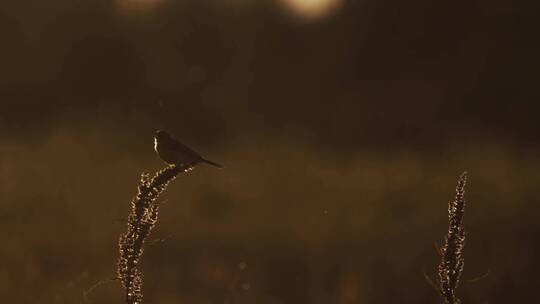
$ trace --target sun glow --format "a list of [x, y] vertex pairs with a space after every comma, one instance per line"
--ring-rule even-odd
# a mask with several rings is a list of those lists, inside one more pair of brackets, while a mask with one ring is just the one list
[[286, 7], [293, 12], [300, 16], [306, 19], [317, 19], [326, 15], [334, 11], [342, 2], [342, 0], [281, 0]]

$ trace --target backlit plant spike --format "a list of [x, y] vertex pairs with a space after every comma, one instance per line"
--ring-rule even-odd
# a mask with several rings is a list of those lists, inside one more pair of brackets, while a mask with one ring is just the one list
[[465, 171], [460, 177], [456, 189], [456, 196], [454, 201], [450, 202], [448, 208], [449, 226], [444, 245], [441, 249], [442, 258], [438, 268], [438, 274], [441, 294], [446, 304], [457, 304], [461, 302], [455, 295], [464, 266], [464, 258], [463, 254], [466, 236], [463, 224], [463, 218], [465, 210], [465, 201], [464, 197], [467, 174]]
[[144, 242], [147, 237], [156, 224], [158, 218], [159, 204], [157, 200], [158, 196], [164, 191], [169, 183], [176, 178], [178, 174], [191, 170], [193, 166], [185, 165], [172, 165], [158, 171], [152, 179], [147, 172], [142, 174], [137, 194], [131, 202], [131, 210], [127, 222], [127, 231], [119, 236], [119, 257], [117, 265], [117, 275], [125, 289], [126, 295], [125, 299], [127, 304], [141, 304], [143, 297], [142, 287], [143, 281], [143, 275], [138, 267], [143, 251]]

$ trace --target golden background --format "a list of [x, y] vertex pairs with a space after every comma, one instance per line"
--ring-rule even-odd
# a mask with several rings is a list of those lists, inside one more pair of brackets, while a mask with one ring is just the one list
[[537, 47], [533, 47], [534, 7], [522, 1], [323, 1], [216, 0], [210, 1], [123, 0], [69, 1], [23, 3], [15, 1], [0, 4], [0, 285], [0, 295], [4, 303], [123, 303], [123, 290], [118, 282], [107, 282], [86, 293], [95, 283], [115, 276], [118, 235], [125, 230], [125, 220], [142, 171], [154, 172], [164, 166], [152, 150], [152, 131], [162, 128], [226, 168], [222, 171], [203, 165], [172, 183], [164, 194], [159, 221], [148, 242], [143, 259], [145, 303], [257, 303], [261, 304], [300, 303], [441, 303], [438, 295], [423, 275], [434, 278], [439, 258], [435, 244], [442, 244], [447, 227], [447, 203], [453, 199], [457, 177], [467, 169], [465, 270], [458, 294], [465, 303], [529, 303], [537, 298], [535, 278], [540, 250], [538, 216], [540, 165], [538, 133]]

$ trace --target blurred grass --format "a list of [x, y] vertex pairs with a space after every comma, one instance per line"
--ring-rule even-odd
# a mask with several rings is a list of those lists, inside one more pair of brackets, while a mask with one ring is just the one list
[[[446, 227], [446, 205], [453, 192], [456, 174], [466, 169], [470, 175], [468, 192], [466, 268], [459, 291], [463, 301], [497, 303], [532, 298], [535, 284], [527, 279], [531, 269], [538, 268], [537, 211], [540, 158], [531, 149], [526, 152], [494, 143], [477, 143], [436, 152], [407, 150], [365, 151], [343, 155], [309, 142], [279, 138], [248, 138], [217, 150], [203, 149], [210, 156], [218, 155], [228, 169], [208, 175], [207, 168], [197, 168], [189, 178], [180, 177], [164, 196], [160, 223], [152, 236], [166, 239], [147, 247], [144, 263], [146, 300], [150, 303], [295, 303], [386, 303], [400, 299], [404, 302], [437, 302], [439, 296], [424, 280], [422, 271], [433, 274], [438, 261], [433, 242], [441, 243]], [[48, 140], [32, 145], [4, 141], [0, 150], [0, 228], [4, 233], [0, 259], [0, 294], [10, 303], [72, 303], [81, 301], [83, 292], [96, 282], [114, 276], [117, 236], [124, 227], [125, 210], [141, 170], [160, 168], [160, 161], [153, 155], [150, 142], [146, 150], [126, 154], [127, 147], [112, 147], [98, 135], [89, 133], [82, 136], [69, 132], [58, 132]], [[117, 303], [122, 302], [120, 284], [110, 283], [96, 289], [89, 297], [94, 303]], [[487, 278], [471, 283], [466, 282], [488, 272]]]

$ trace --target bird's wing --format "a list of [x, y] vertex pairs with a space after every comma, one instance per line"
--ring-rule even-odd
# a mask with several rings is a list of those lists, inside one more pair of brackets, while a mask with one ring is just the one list
[[175, 150], [176, 150], [185, 154], [193, 156], [195, 158], [202, 158], [200, 154], [195, 151], [177, 140], [173, 140], [174, 151]]

